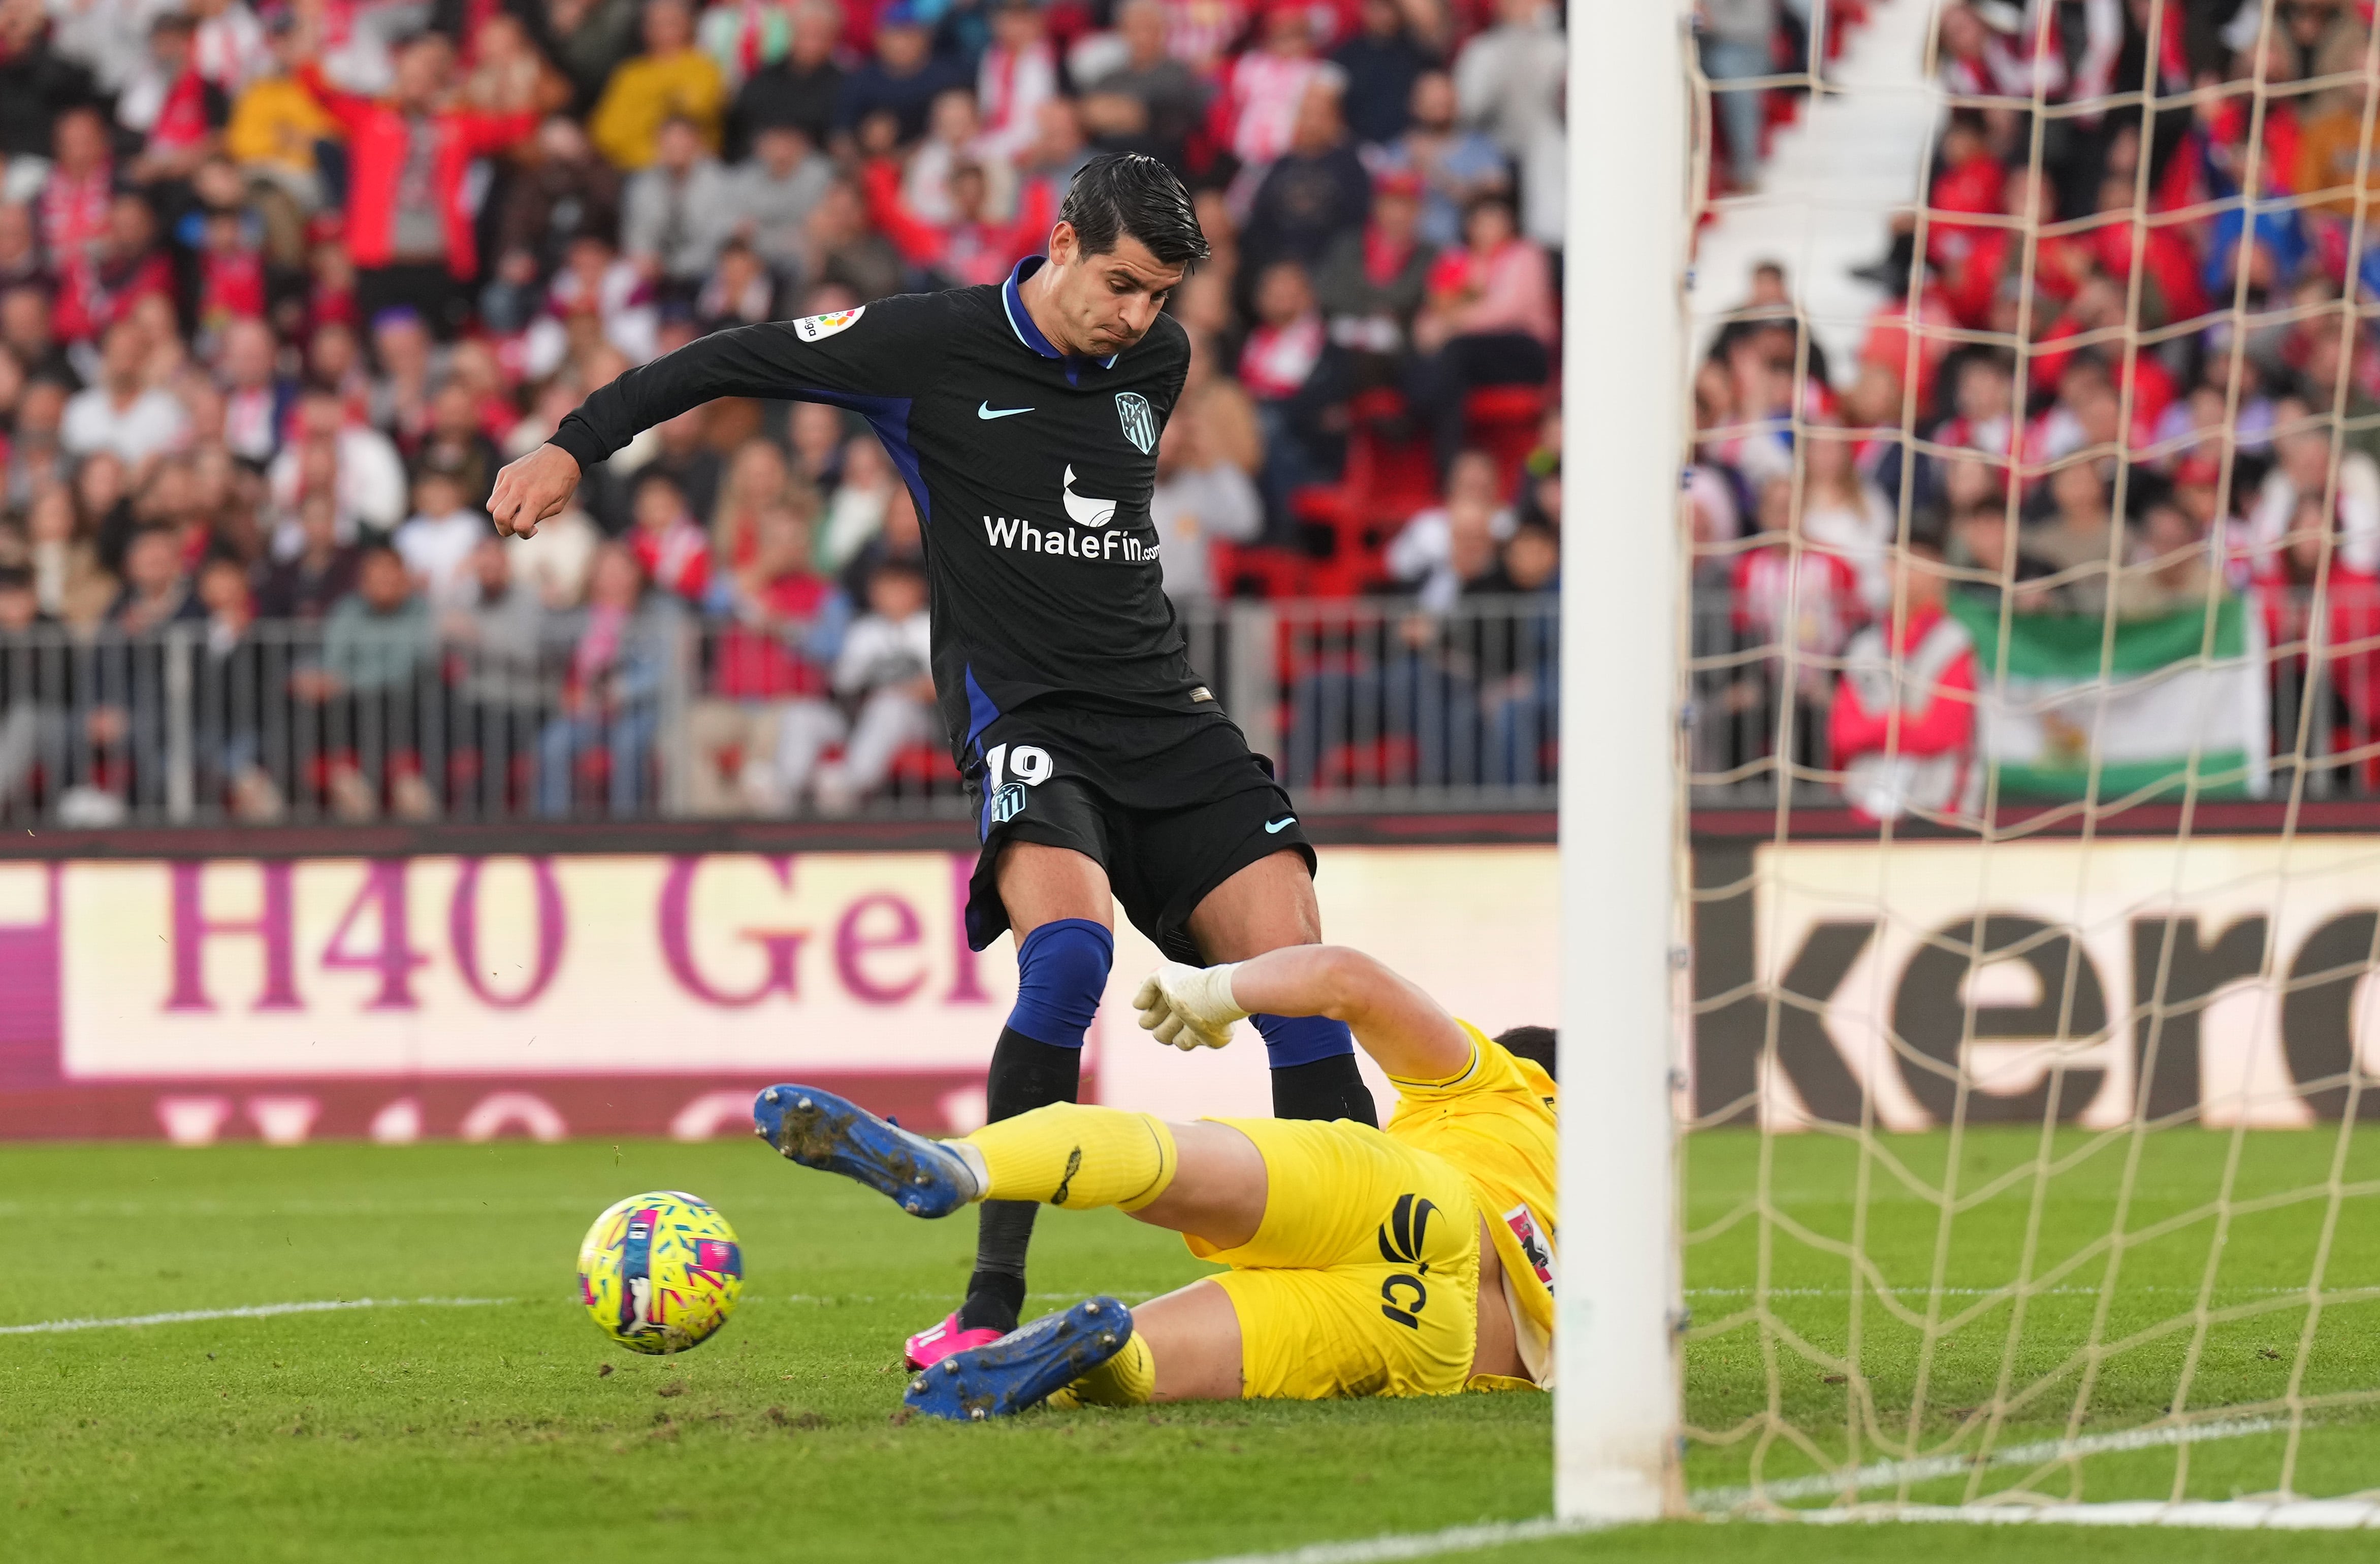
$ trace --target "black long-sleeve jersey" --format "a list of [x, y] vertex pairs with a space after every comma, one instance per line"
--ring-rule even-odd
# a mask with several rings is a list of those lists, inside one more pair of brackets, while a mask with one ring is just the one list
[[552, 440], [586, 468], [608, 457], [641, 430], [714, 397], [733, 395], [817, 401], [858, 412], [868, 419], [913, 494], [927, 543], [935, 683], [953, 748], [963, 767], [975, 737], [1001, 713], [1050, 695], [1087, 697], [1100, 708], [1187, 712], [1206, 700], [1162, 584], [1150, 509], [1159, 435], [1184, 384], [1190, 347], [1183, 327], [1164, 315], [1136, 346], [1104, 360], [1061, 355], [1031, 321], [1017, 288], [1043, 261], [1026, 260], [1004, 284], [891, 297], [834, 314], [749, 326], [702, 338], [617, 378], [566, 418]]

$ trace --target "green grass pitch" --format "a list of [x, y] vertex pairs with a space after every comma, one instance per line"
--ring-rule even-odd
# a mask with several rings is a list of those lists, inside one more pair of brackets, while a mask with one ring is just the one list
[[[973, 1222], [917, 1223], [856, 1186], [787, 1167], [750, 1143], [415, 1146], [0, 1146], [1, 1325], [346, 1298], [495, 1300], [0, 1337], [0, 1558], [602, 1560], [722, 1555], [824, 1562], [939, 1558], [1184, 1561], [1543, 1513], [1549, 1504], [1550, 1399], [1491, 1395], [1399, 1403], [1225, 1406], [1034, 1415], [997, 1427], [896, 1423], [899, 1338], [946, 1311], [967, 1267]], [[1985, 1194], [1959, 1214], [1945, 1286], [1985, 1290], [2013, 1277], [2031, 1231], [2034, 1275], [2083, 1253], [2058, 1290], [2035, 1297], [2012, 1353], [2009, 1305], [1985, 1303], [1932, 1355], [1922, 1432], [1939, 1440], [1998, 1382], [2044, 1388], [1997, 1436], [2004, 1447], [2062, 1432], [2079, 1381], [2059, 1362], [2087, 1336], [2125, 1148], [2075, 1140], [2034, 1222], [2032, 1131], [1970, 1133], [1960, 1188]], [[1741, 1214], [1759, 1182], [1760, 1140], [1722, 1131], [1692, 1143], [1689, 1226], [1721, 1230], [1689, 1251], [1687, 1279], [1698, 1328], [1725, 1328], [1767, 1260], [1779, 1320], [1824, 1354], [1849, 1340], [1848, 1264], [1813, 1241], [1849, 1236], [1854, 1148], [1817, 1136], [1776, 1141], [1766, 1186], [1801, 1237]], [[1514, 1560], [2029, 1558], [2368, 1559], [2371, 1536], [1682, 1523], [1512, 1546], [1490, 1557]], [[604, 1342], [576, 1305], [571, 1264], [584, 1226], [611, 1200], [646, 1188], [690, 1188], [726, 1211], [747, 1254], [744, 1305], [718, 1340], [676, 1360], [638, 1359]], [[2284, 1392], [2307, 1314], [2273, 1290], [2303, 1284], [2326, 1226], [2324, 1201], [2269, 1204], [2230, 1224], [2214, 1302], [2255, 1309], [2207, 1333], [2190, 1405], [2260, 1404]], [[2125, 1250], [2125, 1286], [2101, 1336], [2120, 1342], [2190, 1309], [2214, 1224], [2183, 1221], [2222, 1177], [2228, 1137], [2192, 1129], [2151, 1136], [2120, 1231], [2171, 1230]], [[1829, 1452], [1842, 1451], [1852, 1386], [1791, 1351], [1767, 1355], [1748, 1322], [1695, 1338], [1688, 1355], [1688, 1414], [1701, 1429], [1743, 1429], [1769, 1403]], [[2330, 1303], [2313, 1330], [2302, 1391], [2327, 1396], [2380, 1387], [2380, 1304], [2350, 1293], [2380, 1283], [2380, 1199], [2362, 1192], [2328, 1212]], [[1105, 1290], [1140, 1299], [1202, 1273], [1173, 1238], [1111, 1214], [1049, 1213], [1036, 1243], [1037, 1305]], [[1889, 1284], [1922, 1291], [1935, 1255], [1937, 1205], [1904, 1183], [1940, 1179], [1947, 1139], [1887, 1139], [1900, 1172], [1874, 1168], [1864, 1248]], [[2100, 1362], [2083, 1430], [2135, 1426], [2170, 1400], [2189, 1334], [2144, 1340]], [[2300, 1492], [2341, 1495], [2380, 1484], [2380, 1414], [2349, 1403], [2314, 1419], [2299, 1452]], [[2236, 1176], [2242, 1196], [2325, 1185], [2336, 1136], [2316, 1132], [2251, 1136]], [[2210, 1498], [2272, 1488], [2286, 1439], [2277, 1433], [2195, 1446], [2186, 1489]], [[1862, 1365], [1876, 1404], [1905, 1415], [1920, 1369], [1917, 1337], [1865, 1305]], [[2080, 1464], [2083, 1497], [2162, 1497], [2173, 1483], [2174, 1451], [2097, 1456]], [[1694, 1488], [1743, 1483], [1758, 1437], [1690, 1454]], [[1807, 1457], [1773, 1443], [1762, 1460], [1771, 1481], [1810, 1470]], [[2348, 1155], [2348, 1182], [2380, 1178], [2380, 1139]], [[1917, 1485], [1918, 1501], [1957, 1501], [1965, 1482]], [[1985, 1492], [2028, 1474], [1992, 1468]]]

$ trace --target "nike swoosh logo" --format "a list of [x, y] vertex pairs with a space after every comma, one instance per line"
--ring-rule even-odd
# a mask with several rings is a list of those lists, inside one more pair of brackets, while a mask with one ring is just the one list
[[1293, 815], [1277, 821], [1266, 823], [1265, 829], [1268, 833], [1277, 833], [1283, 829], [1296, 821], [1297, 817]]
[[990, 409], [987, 402], [980, 402], [977, 412], [979, 419], [990, 420], [1028, 413], [1036, 409], [1029, 406], [1006, 409]]

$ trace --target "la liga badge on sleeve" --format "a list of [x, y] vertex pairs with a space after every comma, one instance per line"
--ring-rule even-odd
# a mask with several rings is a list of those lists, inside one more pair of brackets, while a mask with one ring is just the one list
[[805, 342], [814, 343], [845, 331], [856, 322], [865, 312], [866, 306], [862, 305], [846, 309], [799, 319], [792, 322], [798, 336]]

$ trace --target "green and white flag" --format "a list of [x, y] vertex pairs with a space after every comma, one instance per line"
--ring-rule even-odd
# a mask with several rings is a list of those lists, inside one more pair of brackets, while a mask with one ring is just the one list
[[2098, 615], [2022, 614], [2010, 619], [2005, 667], [2001, 662], [1999, 605], [1956, 592], [1948, 606], [1973, 639], [1979, 688], [1978, 739], [1983, 755], [1998, 774], [2001, 796], [2081, 797], [2093, 792], [2102, 800], [2132, 797], [2151, 789], [2180, 794], [2193, 775], [2199, 797], [2263, 796], [2269, 782], [2268, 695], [2262, 624], [2241, 598], [2227, 592], [2213, 607], [2116, 623], [2110, 640]]

